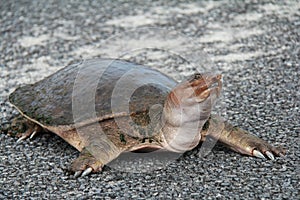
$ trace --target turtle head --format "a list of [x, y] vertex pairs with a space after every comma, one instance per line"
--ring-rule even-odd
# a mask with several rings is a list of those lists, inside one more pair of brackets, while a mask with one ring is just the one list
[[167, 150], [178, 152], [184, 152], [197, 146], [201, 139], [201, 131], [204, 124], [208, 119], [216, 99], [219, 95], [222, 87], [221, 78], [221, 74], [202, 74], [196, 73], [185, 81], [178, 84], [168, 95], [164, 105], [163, 115], [162, 144]]

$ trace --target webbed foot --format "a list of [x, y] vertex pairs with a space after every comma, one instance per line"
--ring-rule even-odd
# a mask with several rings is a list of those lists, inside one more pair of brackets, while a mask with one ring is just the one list
[[33, 127], [30, 127], [26, 132], [16, 135], [19, 136], [20, 134], [20, 138], [19, 138], [16, 143], [20, 143], [23, 139], [24, 140], [29, 137], [31, 140], [39, 131], [40, 133], [41, 128], [37, 125]]
[[99, 161], [91, 154], [85, 149], [83, 149], [83, 150], [78, 158], [74, 160], [71, 166], [71, 171], [74, 172], [74, 177], [76, 178], [80, 176], [81, 175], [82, 177], [87, 175], [91, 173], [92, 172], [97, 172], [102, 171], [103, 165], [100, 161]]
[[285, 150], [280, 147], [275, 147], [269, 144], [265, 141], [253, 135], [247, 134], [248, 135], [244, 135], [240, 140], [241, 145], [238, 145], [238, 147], [235, 147], [243, 153], [260, 158], [265, 159], [266, 157], [272, 160], [274, 160], [274, 157], [277, 156], [282, 156], [285, 154]]
[[14, 118], [11, 123], [7, 123], [2, 127], [0, 127], [0, 132], [3, 132], [10, 136], [17, 137], [19, 138], [16, 143], [19, 143], [29, 137], [31, 139], [38, 133], [43, 131], [43, 128], [31, 121], [27, 119], [20, 115]]

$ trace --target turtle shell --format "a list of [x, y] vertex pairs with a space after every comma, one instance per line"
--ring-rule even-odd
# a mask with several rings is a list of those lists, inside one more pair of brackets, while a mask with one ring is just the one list
[[[167, 95], [170, 91], [177, 83], [171, 78], [156, 70], [147, 67], [122, 60], [106, 59], [95, 59], [91, 60], [85, 60], [78, 64], [70, 65], [60, 70], [48, 77], [34, 84], [26, 85], [15, 90], [9, 97], [9, 101], [24, 115], [28, 118], [45, 126], [73, 125], [74, 121], [81, 122], [88, 120], [103, 119], [116, 117], [119, 114], [132, 115], [136, 116], [134, 121], [140, 121], [144, 123], [149, 117], [149, 109], [154, 105], [163, 105]], [[90, 103], [95, 112], [89, 112]], [[74, 109], [77, 113], [74, 117]]]

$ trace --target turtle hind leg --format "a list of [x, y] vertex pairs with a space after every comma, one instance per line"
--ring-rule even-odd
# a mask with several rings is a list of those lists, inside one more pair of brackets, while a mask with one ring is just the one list
[[16, 117], [11, 124], [9, 130], [6, 132], [10, 135], [15, 136], [20, 138], [17, 140], [17, 144], [18, 143], [25, 139], [29, 137], [31, 139], [38, 133], [43, 131], [43, 128], [27, 119], [26, 119], [23, 117]]
[[85, 176], [91, 173], [92, 172], [98, 172], [102, 171], [103, 166], [108, 163], [112, 160], [119, 156], [120, 152], [118, 149], [114, 149], [110, 147], [104, 148], [100, 148], [100, 150], [96, 150], [91, 147], [92, 146], [88, 146], [84, 148], [83, 149], [80, 154], [79, 157], [72, 162], [70, 171], [74, 172], [74, 177], [76, 178], [80, 176]]
[[32, 139], [37, 133], [42, 132], [43, 128], [42, 129], [39, 125], [35, 124], [31, 126], [26, 130], [26, 131], [17, 135], [18, 137], [19, 135], [19, 140], [18, 138], [17, 143], [20, 143], [21, 141], [27, 139], [25, 138], [29, 138]]

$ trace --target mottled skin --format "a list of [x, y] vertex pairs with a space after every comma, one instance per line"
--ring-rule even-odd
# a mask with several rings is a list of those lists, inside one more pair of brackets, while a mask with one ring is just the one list
[[[101, 59], [96, 59], [68, 66], [39, 82], [19, 88], [9, 96], [9, 100], [14, 107], [31, 122], [32, 126], [22, 135], [21, 139], [34, 135], [36, 132], [49, 131], [58, 135], [81, 152], [80, 156], [73, 162], [71, 169], [77, 177], [83, 170], [83, 175], [93, 172], [101, 171], [102, 167], [117, 157], [124, 151], [132, 151], [143, 148], [164, 149], [175, 152], [184, 152], [194, 148], [209, 135], [238, 152], [253, 156], [262, 157], [267, 156], [273, 160], [273, 155], [283, 155], [283, 150], [272, 146], [257, 137], [231, 125], [227, 122], [223, 122], [220, 117], [210, 114], [213, 105], [221, 90], [221, 75], [207, 74], [195, 74], [183, 82], [179, 83], [158, 71], [139, 65], [121, 60]], [[83, 110], [81, 115], [77, 118], [73, 116], [74, 106], [73, 102], [76, 98], [85, 100], [89, 87], [97, 81], [94, 96], [96, 117]], [[126, 93], [131, 94], [128, 104], [124, 105], [121, 101]], [[75, 88], [80, 92], [74, 93], [74, 85], [76, 78], [81, 80], [80, 88]], [[113, 93], [121, 85], [117, 85], [125, 76], [127, 81], [121, 84], [122, 88], [119, 92]], [[84, 109], [86, 104], [82, 103], [77, 109]], [[112, 104], [112, 96], [117, 99], [116, 104]], [[133, 86], [138, 86], [133, 92], [129, 91]], [[95, 74], [103, 73], [100, 79]], [[217, 131], [207, 131], [215, 129]]]

